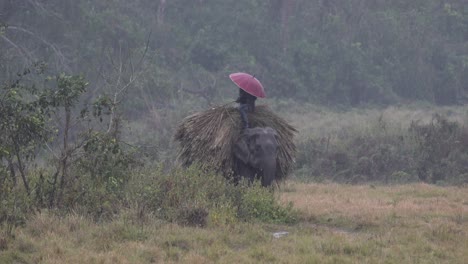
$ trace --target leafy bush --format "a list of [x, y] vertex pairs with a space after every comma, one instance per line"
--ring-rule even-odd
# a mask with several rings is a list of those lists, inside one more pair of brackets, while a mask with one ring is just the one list
[[81, 156], [74, 161], [70, 168], [70, 179], [67, 184], [66, 189], [63, 195], [62, 208], [67, 209], [79, 210], [96, 218], [108, 217], [119, 212], [121, 206], [125, 205], [125, 198], [127, 183], [130, 178], [132, 170], [138, 170], [141, 164], [136, 160], [134, 150], [123, 147], [121, 142], [110, 134], [95, 132], [85, 142]]
[[30, 197], [27, 194], [21, 187], [17, 186], [15, 187], [9, 179], [0, 183], [0, 227], [5, 227], [6, 235], [11, 235], [13, 230], [18, 226], [20, 226], [24, 224], [28, 215], [28, 214], [32, 212], [32, 206]]
[[[253, 185], [243, 189], [242, 201], [239, 205], [239, 217], [243, 219], [257, 219], [264, 222], [283, 223], [293, 223], [297, 221], [297, 216], [294, 211], [291, 204], [289, 204], [285, 207], [279, 204], [278, 203], [271, 189], [263, 188], [259, 182], [255, 182]], [[238, 189], [243, 187], [241, 185]]]
[[416, 175], [407, 173], [403, 171], [396, 171], [395, 173], [394, 171], [390, 177], [389, 182], [393, 183], [402, 184], [414, 182], [417, 182], [419, 179]]
[[300, 178], [308, 178], [311, 173], [314, 179], [319, 180], [327, 179], [340, 182], [353, 183], [372, 181], [387, 183], [404, 183], [418, 181], [424, 181], [430, 183], [441, 183], [456, 184], [464, 181], [464, 176], [467, 172], [466, 161], [468, 157], [468, 129], [457, 122], [449, 120], [445, 117], [435, 114], [430, 122], [423, 124], [413, 121], [405, 128], [398, 127], [399, 124], [391, 123], [381, 117], [367, 124], [369, 128], [362, 130], [355, 127], [344, 129], [338, 132], [338, 136], [331, 138], [318, 138], [310, 137], [297, 145], [299, 149], [297, 163], [299, 169], [297, 173]]
[[136, 204], [140, 215], [144, 215], [150, 213], [168, 221], [186, 225], [204, 226], [210, 223], [216, 225], [230, 224], [240, 220], [244, 221], [257, 220], [267, 222], [292, 223], [296, 218], [292, 206], [284, 207], [278, 203], [272, 191], [264, 188], [258, 183], [250, 185], [246, 182], [242, 182], [237, 185], [232, 184], [223, 177], [198, 165], [194, 165], [186, 169], [177, 168], [165, 173], [161, 167], [148, 175], [144, 173], [136, 175], [130, 183], [129, 200], [131, 204]]
[[468, 141], [464, 138], [468, 133], [466, 128], [462, 127], [459, 123], [450, 121], [440, 115], [434, 115], [432, 121], [426, 125], [420, 125], [416, 123], [411, 123], [410, 131], [414, 137], [415, 145], [414, 153], [415, 159], [415, 165], [418, 177], [422, 180], [430, 183], [445, 182], [450, 182], [454, 183], [459, 181], [458, 177], [468, 172], [466, 162], [468, 159]]

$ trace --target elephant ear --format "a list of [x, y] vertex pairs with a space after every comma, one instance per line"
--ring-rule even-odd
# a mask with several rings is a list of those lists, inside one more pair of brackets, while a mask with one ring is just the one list
[[233, 151], [236, 158], [247, 164], [250, 158], [250, 152], [245, 137], [243, 137], [234, 145], [234, 149]]
[[278, 145], [280, 141], [280, 136], [278, 132], [274, 129], [270, 127], [266, 127], [265, 130], [267, 133], [273, 135], [277, 143]]

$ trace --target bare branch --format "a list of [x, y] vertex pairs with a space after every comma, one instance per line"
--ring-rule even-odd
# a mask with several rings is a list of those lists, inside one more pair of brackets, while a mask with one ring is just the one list
[[44, 142], [45, 145], [50, 152], [51, 153], [52, 153], [54, 157], [58, 160], [61, 158], [55, 153], [47, 142]]
[[22, 56], [26, 63], [30, 63], [34, 60], [31, 59], [32, 56], [29, 54], [22, 48], [17, 45], [12, 41], [8, 38], [3, 35], [0, 35], [1, 38], [11, 45], [16, 49], [17, 49]]
[[59, 49], [53, 44], [49, 42], [43, 38], [27, 29], [21, 28], [23, 27], [13, 26], [9, 25], [7, 29], [16, 30], [25, 33], [34, 37], [52, 49], [56, 55], [59, 61], [59, 65], [64, 66], [68, 71], [70, 68], [67, 63], [67, 59], [60, 49]]
[[106, 78], [105, 80], [108, 84], [110, 86], [115, 88], [110, 111], [111, 112], [108, 126], [107, 133], [110, 133], [112, 130], [115, 122], [116, 116], [116, 109], [123, 99], [122, 96], [133, 84], [143, 73], [143, 62], [148, 50], [151, 33], [149, 33], [143, 53], [135, 66], [132, 59], [133, 55], [133, 52], [130, 52], [125, 58], [122, 53], [122, 46], [119, 42], [118, 65], [116, 65], [112, 56], [110, 56], [110, 60], [112, 65], [114, 65], [114, 69], [116, 76], [116, 80], [113, 82], [109, 82]]
[[43, 14], [48, 14], [55, 17], [60, 20], [63, 20], [63, 18], [59, 13], [53, 12], [53, 11], [49, 9], [44, 7], [42, 4], [37, 1], [29, 0], [26, 1], [29, 3], [40, 12], [45, 13]]

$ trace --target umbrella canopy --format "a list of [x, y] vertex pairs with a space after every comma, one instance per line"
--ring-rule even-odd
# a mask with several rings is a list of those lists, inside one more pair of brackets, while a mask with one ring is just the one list
[[233, 73], [229, 75], [230, 79], [241, 89], [250, 94], [257, 97], [264, 98], [266, 97], [266, 95], [263, 87], [259, 80], [254, 77], [254, 76], [247, 73], [244, 73], [241, 72], [237, 73]]

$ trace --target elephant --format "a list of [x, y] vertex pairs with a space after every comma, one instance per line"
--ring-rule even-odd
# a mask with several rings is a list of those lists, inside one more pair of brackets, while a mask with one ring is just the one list
[[237, 181], [242, 177], [247, 178], [250, 183], [257, 179], [261, 180], [262, 186], [266, 187], [271, 185], [275, 179], [276, 172], [277, 168], [278, 136], [277, 132], [272, 127], [257, 127], [253, 128], [248, 128], [244, 129], [238, 141], [234, 144], [233, 151], [233, 170], [236, 177]]

